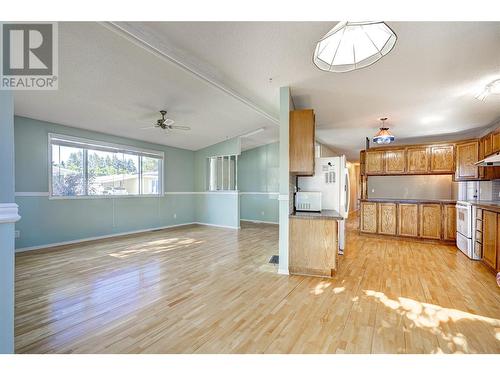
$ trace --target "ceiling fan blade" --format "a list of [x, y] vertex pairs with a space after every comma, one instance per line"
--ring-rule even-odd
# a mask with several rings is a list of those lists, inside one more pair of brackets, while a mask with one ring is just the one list
[[150, 126], [146, 127], [142, 127], [138, 129], [143, 130], [153, 129], [157, 127], [158, 126]]
[[168, 127], [172, 129], [185, 130], [191, 130], [191, 128], [187, 126], [181, 126], [171, 125]]

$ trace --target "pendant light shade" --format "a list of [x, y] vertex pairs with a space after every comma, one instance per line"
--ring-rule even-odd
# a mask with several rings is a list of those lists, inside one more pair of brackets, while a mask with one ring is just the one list
[[375, 136], [373, 138], [373, 142], [377, 144], [389, 144], [395, 141], [395, 137], [389, 132], [389, 128], [385, 127], [384, 124], [387, 119], [388, 118], [382, 118], [380, 119], [382, 122], [382, 126]]
[[362, 68], [371, 65], [390, 52], [396, 43], [397, 37], [395, 33], [382, 21], [359, 22], [350, 22], [344, 21], [339, 23], [331, 30], [317, 43], [313, 58], [314, 64], [321, 70], [333, 72], [346, 72]]

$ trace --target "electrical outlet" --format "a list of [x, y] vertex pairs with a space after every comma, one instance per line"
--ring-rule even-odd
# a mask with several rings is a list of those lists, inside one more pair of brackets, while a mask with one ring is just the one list
[[176, 213], [174, 213], [173, 216], [174, 219], [178, 218], [177, 217]]
[[16, 239], [20, 238], [20, 230], [15, 230], [15, 237]]

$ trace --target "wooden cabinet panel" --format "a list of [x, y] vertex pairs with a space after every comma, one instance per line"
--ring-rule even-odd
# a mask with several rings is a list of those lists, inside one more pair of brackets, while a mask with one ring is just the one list
[[422, 238], [437, 239], [441, 238], [442, 217], [441, 219], [441, 204], [420, 204], [420, 235]]
[[314, 175], [315, 147], [315, 122], [313, 110], [298, 110], [290, 112], [289, 143], [289, 169], [291, 173], [295, 173], [298, 175]]
[[365, 156], [365, 165], [366, 173], [369, 174], [383, 174], [384, 172], [384, 152], [382, 151], [370, 151], [372, 152], [367, 152]]
[[444, 224], [443, 227], [443, 239], [448, 240], [456, 240], [456, 208], [454, 204], [444, 204], [443, 207]]
[[361, 202], [360, 231], [368, 233], [377, 233], [377, 202]]
[[483, 149], [484, 155], [482, 156], [487, 156], [493, 153], [492, 142], [492, 136], [493, 135], [489, 134], [482, 139], [483, 145]]
[[466, 142], [468, 143], [458, 144], [456, 147], [456, 169], [455, 180], [474, 179], [478, 178], [478, 167], [473, 164], [478, 161], [479, 153], [479, 146], [478, 141]]
[[440, 145], [438, 146], [430, 146], [431, 158], [431, 172], [436, 173], [454, 173], [454, 145]]
[[397, 226], [396, 203], [378, 203], [378, 233], [392, 235], [396, 235], [397, 231]]
[[400, 174], [406, 172], [406, 167], [405, 150], [391, 150], [385, 152], [384, 156], [385, 160], [385, 170], [386, 174]]
[[331, 277], [336, 268], [336, 255], [338, 250], [337, 241], [337, 220], [302, 219], [290, 218], [290, 242], [289, 271], [293, 274], [304, 274]]
[[498, 132], [492, 134], [492, 153], [500, 151], [500, 132]]
[[497, 230], [497, 213], [489, 211], [483, 210], [483, 244], [482, 248], [483, 252], [483, 261], [488, 265], [494, 269], [496, 269], [497, 245], [497, 239], [498, 235]]
[[427, 173], [429, 170], [429, 153], [427, 147], [420, 147], [416, 148], [407, 148], [407, 167], [408, 173], [415, 173], [413, 174], [422, 173]]
[[414, 237], [418, 236], [418, 204], [400, 203], [398, 209], [398, 234], [401, 236], [405, 236]]

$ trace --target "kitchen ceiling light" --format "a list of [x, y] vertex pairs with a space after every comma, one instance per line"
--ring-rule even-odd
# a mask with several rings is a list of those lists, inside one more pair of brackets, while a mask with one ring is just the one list
[[317, 43], [313, 58], [314, 64], [321, 70], [333, 72], [346, 72], [366, 67], [374, 63], [390, 52], [396, 43], [397, 36], [383, 21], [353, 22], [344, 21], [339, 23], [331, 30]]
[[389, 128], [385, 127], [385, 122], [388, 118], [381, 118], [382, 125], [377, 133], [373, 138], [373, 142], [377, 144], [389, 144], [395, 141], [395, 137], [389, 132]]
[[494, 94], [500, 94], [500, 79], [497, 79], [487, 84], [481, 93], [475, 96], [478, 100], [485, 101], [488, 96]]

